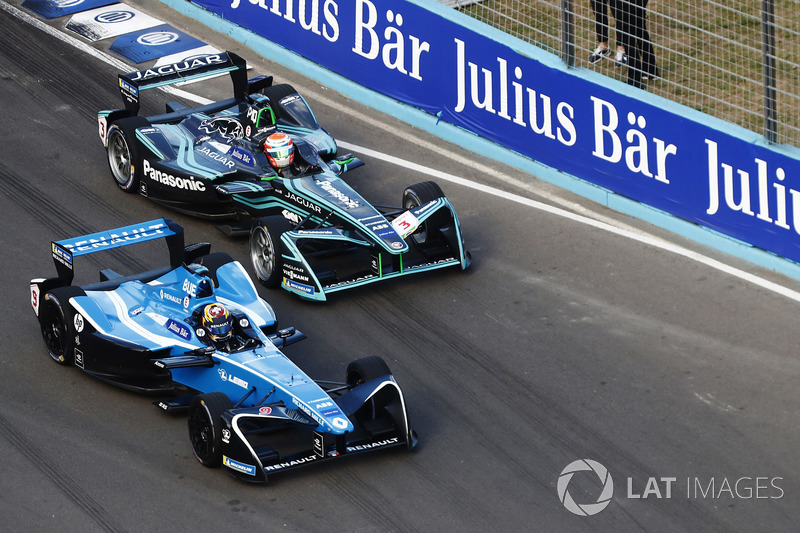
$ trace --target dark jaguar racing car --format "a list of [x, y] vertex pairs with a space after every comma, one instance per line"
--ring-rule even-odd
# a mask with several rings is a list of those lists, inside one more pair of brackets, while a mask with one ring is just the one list
[[[187, 60], [181, 63], [119, 75], [119, 86], [126, 108], [102, 111], [98, 115], [100, 137], [107, 149], [109, 165], [116, 184], [126, 192], [136, 192], [172, 209], [216, 221], [228, 235], [249, 235], [252, 265], [259, 280], [268, 287], [280, 286], [309, 300], [325, 300], [328, 293], [408, 274], [449, 267], [467, 268], [471, 262], [454, 208], [435, 182], [426, 181], [405, 188], [399, 207], [372, 206], [341, 178], [345, 172], [364, 164], [352, 155], [338, 155], [336, 141], [321, 127], [305, 99], [288, 84], [273, 85], [272, 76], [259, 76], [248, 80], [245, 60], [229, 52]], [[141, 91], [210, 76], [229, 73], [233, 83], [233, 97], [193, 108], [169, 101], [164, 114], [145, 117], [139, 115]], [[276, 170], [264, 147], [277, 132], [289, 136], [295, 154], [291, 166]]]

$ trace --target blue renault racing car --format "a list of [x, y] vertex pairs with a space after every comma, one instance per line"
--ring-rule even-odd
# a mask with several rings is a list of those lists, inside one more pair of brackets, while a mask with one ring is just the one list
[[[374, 355], [351, 362], [341, 382], [312, 380], [280, 350], [306, 337], [293, 327], [279, 329], [272, 307], [260, 298], [244, 267], [224, 252], [212, 253], [208, 242], [185, 246], [183, 228], [169, 219], [156, 220], [50, 243], [57, 276], [31, 280], [31, 300], [49, 356], [57, 363], [76, 367], [93, 376], [127, 389], [161, 397], [154, 403], [167, 412], [188, 411], [189, 437], [195, 456], [206, 467], [222, 466], [237, 478], [253, 482], [266, 482], [270, 474], [305, 465], [392, 447], [414, 448], [417, 437], [410, 427], [404, 397], [384, 360]], [[126, 276], [110, 269], [101, 269], [98, 282], [73, 286], [75, 259], [81, 256], [160, 239], [166, 240], [170, 263], [160, 268]]]

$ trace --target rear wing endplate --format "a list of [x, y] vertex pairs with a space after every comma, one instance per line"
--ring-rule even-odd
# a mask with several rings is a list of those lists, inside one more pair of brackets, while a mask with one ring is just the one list
[[224, 53], [213, 54], [187, 59], [177, 63], [150, 68], [143, 70], [119, 75], [119, 89], [125, 105], [132, 115], [138, 115], [140, 104], [140, 91], [217, 75], [222, 73], [229, 72], [233, 82], [235, 99], [240, 100], [244, 99], [248, 88], [246, 60], [231, 52]]
[[70, 285], [74, 276], [73, 263], [74, 257], [85, 255], [158, 239], [166, 239], [169, 250], [171, 267], [176, 268], [182, 264], [184, 257], [184, 234], [182, 226], [169, 219], [163, 218], [119, 228], [52, 242], [51, 249], [58, 276], [65, 284]]

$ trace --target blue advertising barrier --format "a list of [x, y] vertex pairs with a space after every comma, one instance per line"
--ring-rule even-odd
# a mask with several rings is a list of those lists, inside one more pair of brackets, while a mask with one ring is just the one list
[[606, 189], [794, 261], [800, 261], [800, 165], [797, 149], [769, 146], [757, 135], [582, 70], [567, 69], [548, 53], [528, 47], [525, 55], [506, 45], [491, 31], [478, 32], [463, 21], [466, 17], [424, 0], [231, 0], [225, 1], [197, 0], [193, 3], [240, 27], [245, 28], [363, 86], [410, 105], [543, 164]]
[[82, 0], [64, 1], [60, 2], [52, 0], [24, 0], [22, 6], [36, 13], [45, 18], [50, 19], [110, 5], [116, 3], [116, 0]]
[[203, 42], [180, 31], [168, 24], [162, 24], [125, 34], [116, 38], [110, 47], [110, 50], [134, 63], [139, 63], [195, 49], [204, 46]]

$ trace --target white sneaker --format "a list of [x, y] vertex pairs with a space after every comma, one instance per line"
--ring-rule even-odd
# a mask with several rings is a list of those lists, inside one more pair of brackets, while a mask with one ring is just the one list
[[628, 58], [626, 52], [623, 50], [617, 50], [615, 56], [615, 67], [621, 67], [628, 64]]
[[596, 49], [592, 52], [588, 59], [589, 63], [594, 63], [600, 60], [603, 56], [607, 56], [610, 51], [608, 47], [603, 47], [598, 45]]

